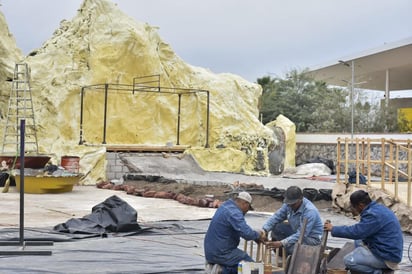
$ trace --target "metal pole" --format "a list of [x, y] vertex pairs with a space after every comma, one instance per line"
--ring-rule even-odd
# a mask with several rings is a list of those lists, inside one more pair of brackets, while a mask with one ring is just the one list
[[[354, 155], [354, 90], [355, 80], [355, 71], [354, 60], [352, 60], [351, 63], [351, 150], [351, 155]], [[358, 181], [358, 176], [357, 163], [355, 166], [356, 176], [356, 177]]]
[[181, 98], [182, 94], [180, 92], [178, 95], [178, 113], [177, 130], [177, 143], [175, 144], [180, 145], [180, 126], [181, 110]]
[[81, 101], [80, 118], [80, 136], [79, 145], [82, 145], [83, 143], [83, 138], [82, 140], [83, 136], [83, 105], [84, 101], [83, 103], [84, 97], [84, 89], [86, 88], [82, 87], [81, 90]]
[[351, 145], [353, 148], [354, 123], [354, 83], [355, 85], [354, 80], [355, 71], [354, 68], [354, 60], [352, 60], [351, 65], [352, 70], [351, 74]]
[[20, 163], [20, 226], [19, 233], [20, 245], [23, 246], [24, 244], [24, 187], [25, 189], [24, 182], [24, 174], [25, 164], [24, 166], [25, 158], [24, 152], [25, 150], [25, 121], [23, 118], [20, 122], [20, 157], [19, 155]]
[[206, 141], [205, 148], [209, 148], [209, 132], [210, 116], [210, 95], [209, 91], [205, 91], [207, 92], [207, 114], [206, 120], [207, 118], [206, 125]]
[[43, 250], [37, 251], [28, 251], [24, 249], [28, 245], [38, 246], [39, 245], [53, 245], [53, 242], [49, 241], [25, 241], [24, 236], [24, 187], [25, 151], [25, 137], [25, 119], [20, 119], [20, 156], [19, 154], [20, 167], [20, 217], [19, 238], [19, 242], [11, 241], [0, 241], [0, 246], [20, 246], [23, 250], [16, 250], [4, 251], [0, 250], [0, 256], [3, 255], [50, 255], [53, 253], [50, 251]]
[[108, 85], [106, 82], [105, 86], [104, 103], [104, 115], [103, 135], [103, 140], [102, 144], [106, 144], [106, 137], [107, 115], [108, 96]]

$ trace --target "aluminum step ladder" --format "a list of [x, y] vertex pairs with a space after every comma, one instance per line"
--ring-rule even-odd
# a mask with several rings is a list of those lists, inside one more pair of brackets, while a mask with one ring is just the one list
[[26, 124], [25, 133], [25, 153], [38, 154], [38, 146], [36, 128], [33, 106], [32, 95], [30, 85], [30, 72], [27, 63], [16, 63], [12, 83], [8, 108], [7, 118], [4, 130], [2, 153], [5, 154], [18, 155], [20, 144], [20, 122], [23, 118]]

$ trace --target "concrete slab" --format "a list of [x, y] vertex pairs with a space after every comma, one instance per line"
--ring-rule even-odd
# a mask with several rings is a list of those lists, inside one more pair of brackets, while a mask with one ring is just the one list
[[330, 189], [333, 188], [333, 182], [328, 181], [314, 180], [303, 178], [286, 178], [282, 176], [269, 175], [267, 176], [253, 176], [235, 173], [223, 172], [207, 172], [201, 169], [191, 155], [186, 155], [182, 158], [181, 156], [172, 154], [166, 157], [159, 156], [159, 154], [126, 154], [119, 157], [126, 163], [131, 173], [135, 173], [143, 175], [151, 175], [160, 176], [180, 182], [203, 185], [233, 184], [235, 182], [260, 184], [269, 189], [275, 187], [285, 189], [292, 185], [298, 185], [302, 188]]
[[[118, 191], [98, 189], [94, 186], [75, 186], [71, 192], [56, 194], [24, 194], [24, 221], [25, 227], [44, 227], [53, 226], [66, 221], [71, 218], [79, 218], [91, 213], [91, 210], [93, 206], [102, 202], [111, 196], [116, 195], [124, 200], [138, 212], [138, 222], [150, 222], [162, 220], [187, 220], [211, 218], [214, 213], [214, 209], [204, 208], [195, 208], [182, 204], [177, 201], [151, 198], [146, 198], [128, 195], [123, 191]], [[16, 191], [15, 187], [11, 187], [9, 193], [0, 193], [2, 211], [0, 218], [0, 227], [15, 227], [19, 226], [20, 198], [20, 193]]]

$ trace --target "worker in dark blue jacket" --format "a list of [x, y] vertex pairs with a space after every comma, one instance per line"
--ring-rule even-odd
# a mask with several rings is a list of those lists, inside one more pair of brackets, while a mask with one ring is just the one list
[[359, 190], [352, 193], [350, 197], [352, 212], [355, 216], [360, 214], [360, 221], [354, 225], [348, 226], [334, 226], [330, 223], [324, 223], [324, 229], [330, 231], [333, 237], [337, 237], [355, 239], [355, 249], [344, 257], [344, 262], [348, 270], [366, 273], [380, 274], [385, 269], [390, 269], [394, 270], [398, 268], [398, 263], [402, 261], [403, 245], [403, 236], [399, 221], [394, 213], [389, 209], [383, 205], [371, 200], [369, 194], [363, 190]]
[[224, 274], [229, 273], [237, 273], [237, 267], [240, 261], [254, 261], [246, 252], [238, 248], [240, 241], [240, 237], [247, 240], [263, 241], [264, 237], [263, 231], [256, 231], [249, 226], [246, 222], [244, 216], [248, 211], [251, 208], [252, 198], [250, 194], [246, 192], [240, 192], [236, 198], [225, 201], [217, 210], [211, 221], [205, 236], [204, 243], [204, 250], [207, 263], [220, 265]]

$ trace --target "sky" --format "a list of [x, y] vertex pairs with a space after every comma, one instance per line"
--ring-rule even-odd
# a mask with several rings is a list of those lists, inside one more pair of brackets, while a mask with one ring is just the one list
[[[231, 73], [239, 75], [252, 83], [263, 76], [284, 77], [293, 69], [301, 70], [307, 68], [313, 68], [342, 60], [349, 56], [408, 38], [412, 36], [412, 1], [407, 0], [220, 0], [112, 0], [124, 12], [138, 21], [159, 27], [158, 31], [162, 39], [172, 47], [176, 54], [189, 64], [210, 69], [216, 73]], [[0, 10], [5, 16], [10, 30], [25, 55], [39, 47], [50, 38], [62, 19], [71, 20], [75, 15], [83, 0], [0, 0]]]

